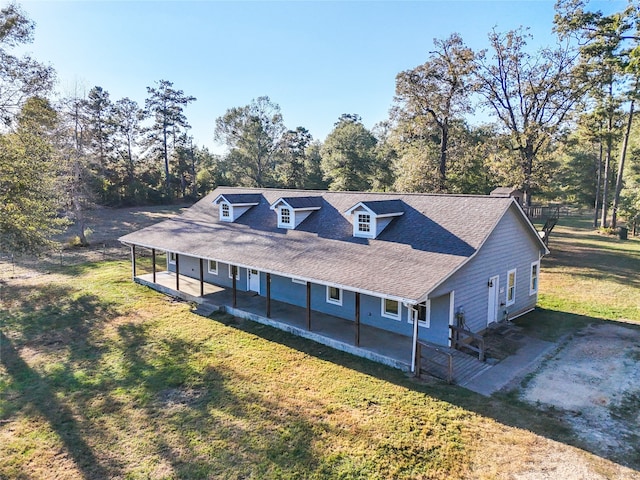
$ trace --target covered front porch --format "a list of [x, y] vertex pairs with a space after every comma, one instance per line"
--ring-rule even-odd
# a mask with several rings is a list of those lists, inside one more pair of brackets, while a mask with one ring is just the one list
[[164, 271], [134, 276], [136, 282], [170, 295], [200, 304], [205, 310], [208, 306], [210, 311], [222, 311], [246, 319], [270, 326], [339, 350], [405, 371], [411, 371], [412, 338], [356, 322], [358, 312], [354, 312], [354, 320], [352, 321], [271, 299], [252, 292], [239, 291], [232, 288], [225, 288], [170, 271]]

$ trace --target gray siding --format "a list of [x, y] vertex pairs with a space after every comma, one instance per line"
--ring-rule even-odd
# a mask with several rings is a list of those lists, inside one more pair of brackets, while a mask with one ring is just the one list
[[539, 259], [542, 248], [526, 230], [528, 226], [515, 214], [513, 205], [503, 217], [475, 257], [433, 292], [429, 297], [433, 298], [451, 291], [455, 291], [455, 302], [454, 311], [464, 310], [466, 326], [473, 331], [483, 331], [487, 326], [488, 296], [489, 292], [488, 281], [491, 276], [500, 275], [499, 304], [506, 303], [507, 283], [507, 272], [516, 268], [516, 302], [509, 307], [503, 306], [499, 307], [498, 320], [504, 319], [504, 311], [508, 310], [509, 317], [535, 307], [537, 300], [537, 294], [529, 295], [529, 288], [531, 263]]

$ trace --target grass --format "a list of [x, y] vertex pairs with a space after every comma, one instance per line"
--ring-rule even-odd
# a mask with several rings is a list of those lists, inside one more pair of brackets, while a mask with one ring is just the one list
[[561, 218], [550, 237], [550, 254], [542, 260], [541, 270], [539, 308], [536, 312], [523, 318], [519, 323], [527, 328], [527, 333], [549, 340], [555, 340], [581, 327], [598, 320], [613, 320], [640, 324], [640, 240], [634, 237], [624, 241], [615, 236], [599, 234], [592, 226], [590, 218]]
[[[185, 303], [174, 302], [129, 282], [127, 263], [102, 263], [98, 269], [93, 265], [69, 275], [56, 274], [46, 286], [19, 285], [4, 292], [9, 309], [4, 319], [2, 343], [3, 391], [1, 404], [0, 478], [18, 477], [35, 466], [58, 465], [57, 454], [66, 451], [67, 474], [87, 477], [170, 478], [330, 478], [413, 478], [428, 474], [436, 477], [462, 476], [467, 469], [464, 460], [471, 440], [462, 426], [481, 419], [473, 413], [408, 388], [412, 383], [399, 373], [397, 380], [408, 386], [400, 386], [373, 375], [381, 366], [369, 364], [368, 375], [331, 361], [337, 352], [310, 357], [320, 347], [301, 345], [299, 350], [284, 343], [299, 341], [279, 332], [268, 331], [271, 341], [260, 336], [264, 327], [253, 325], [240, 329], [194, 315]], [[386, 375], [397, 373], [384, 368]]]
[[[613, 479], [620, 467], [612, 460], [594, 456], [569, 445], [577, 444], [569, 428], [554, 416], [503, 396], [488, 399], [435, 381], [419, 382], [395, 370], [344, 354], [264, 326], [225, 317], [208, 319], [193, 314], [188, 304], [177, 302], [131, 282], [128, 261], [87, 263], [59, 268], [50, 274], [11, 281], [0, 289], [0, 478], [219, 478], [404, 479], [509, 478], [544, 460], [551, 452], [564, 454], [563, 461], [589, 465]], [[602, 309], [615, 316], [619, 288], [637, 295], [637, 287], [626, 286], [618, 276], [623, 270], [637, 268], [638, 241], [623, 242], [578, 231], [583, 248], [601, 249], [618, 272], [611, 274], [597, 273], [599, 266], [570, 258], [571, 228], [561, 226], [552, 240], [553, 255], [543, 262], [541, 310], [518, 322], [545, 338], [557, 337], [597, 318]], [[590, 281], [593, 269], [602, 300], [581, 305], [579, 289], [573, 289], [574, 281]], [[637, 310], [627, 309], [624, 314], [629, 321], [640, 322]]]

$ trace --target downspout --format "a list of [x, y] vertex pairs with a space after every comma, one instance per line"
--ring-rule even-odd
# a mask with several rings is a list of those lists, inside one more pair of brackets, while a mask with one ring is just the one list
[[136, 275], [136, 259], [135, 244], [132, 244], [130, 249], [131, 253], [132, 271], [132, 280], [135, 281]]
[[414, 305], [407, 305], [409, 314], [413, 321], [413, 332], [412, 347], [412, 351], [411, 372], [415, 374], [417, 351], [418, 333], [418, 329], [417, 312]]

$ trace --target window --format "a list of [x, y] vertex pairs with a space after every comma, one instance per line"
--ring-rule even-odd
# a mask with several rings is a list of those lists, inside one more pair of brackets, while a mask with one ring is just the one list
[[371, 230], [371, 219], [370, 214], [360, 213], [358, 215], [358, 224], [357, 226], [358, 232], [365, 233], [369, 233]]
[[383, 317], [391, 318], [393, 319], [400, 320], [400, 306], [398, 301], [390, 299], [382, 299], [382, 311], [381, 313]]
[[307, 282], [304, 280], [297, 278], [292, 278], [292, 282], [295, 283], [299, 284], [306, 285]]
[[[414, 308], [417, 312], [418, 325], [422, 327], [429, 327], [429, 317], [428, 313], [429, 309], [427, 301], [414, 306]], [[409, 310], [409, 314], [407, 318], [408, 323], [414, 323], [411, 315], [411, 310]]]
[[507, 289], [506, 304], [507, 306], [511, 305], [515, 303], [516, 285], [516, 269], [508, 271], [507, 285]]
[[539, 262], [540, 261], [537, 261], [531, 264], [530, 288], [530, 295], [533, 295], [537, 293], [538, 289]]
[[327, 297], [326, 302], [331, 303], [338, 305], [342, 305], [342, 290], [336, 287], [328, 286], [327, 289]]
[[236, 280], [240, 280], [240, 269], [236, 266], [229, 264], [228, 266], [229, 278], [233, 278], [233, 268], [237, 269], [236, 270]]
[[291, 213], [289, 208], [283, 207], [280, 210], [281, 222], [279, 223], [289, 225], [291, 224]]
[[426, 303], [417, 304], [418, 320], [420, 322], [426, 323], [427, 319], [427, 308]]
[[208, 271], [210, 274], [214, 274], [217, 275], [218, 273], [218, 266], [217, 261], [213, 260], [208, 260]]
[[175, 264], [176, 262], [176, 253], [174, 252], [169, 252], [169, 255], [168, 260], [170, 264]]
[[221, 216], [224, 218], [230, 218], [230, 208], [229, 204], [225, 203], [222, 203], [221, 206]]

